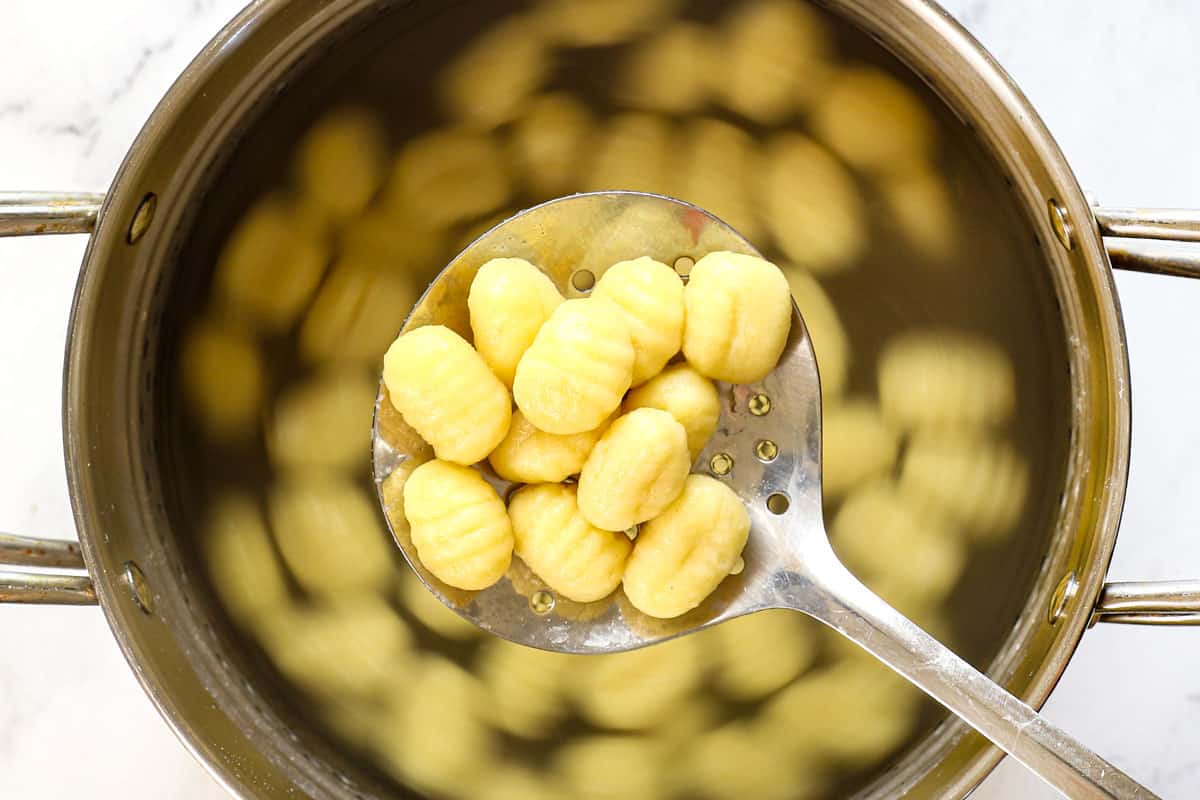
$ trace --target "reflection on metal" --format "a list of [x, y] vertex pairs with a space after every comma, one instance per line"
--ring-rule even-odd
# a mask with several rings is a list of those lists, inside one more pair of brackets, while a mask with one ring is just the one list
[[0, 237], [48, 234], [88, 233], [94, 229], [103, 198], [101, 194], [87, 193], [0, 192]]
[[1052, 228], [1058, 240], [1066, 250], [1071, 250], [1074, 245], [1074, 229], [1066, 209], [1057, 199], [1051, 198], [1046, 202]]
[[157, 207], [157, 196], [153, 193], [147, 193], [138, 206], [133, 216], [126, 238], [127, 243], [134, 244], [145, 234], [153, 220], [155, 211]]
[[1054, 626], [1063, 616], [1069, 604], [1077, 593], [1079, 584], [1076, 574], [1072, 571], [1065, 575], [1056, 587], [1047, 610], [1047, 621]]
[[84, 570], [85, 566], [77, 542], [64, 540], [40, 539], [0, 533], [0, 565]]
[[153, 613], [154, 606], [152, 594], [144, 574], [138, 565], [131, 561], [127, 561], [124, 566], [122, 578], [129, 589], [132, 598], [136, 606], [143, 612], [149, 615]]
[[1114, 269], [1162, 275], [1195, 278], [1200, 277], [1200, 246], [1181, 245], [1175, 242], [1106, 238], [1104, 244]]
[[1200, 580], [1180, 581], [1138, 581], [1109, 583], [1104, 587], [1096, 606], [1093, 621], [1117, 623], [1151, 625], [1200, 625]]
[[1165, 240], [1181, 242], [1200, 242], [1200, 209], [1111, 208], [1095, 208], [1093, 212], [1102, 235], [1106, 237]]
[[709, 468], [711, 473], [715, 476], [722, 477], [730, 474], [734, 465], [733, 459], [728, 453], [720, 452], [712, 455], [709, 461]]

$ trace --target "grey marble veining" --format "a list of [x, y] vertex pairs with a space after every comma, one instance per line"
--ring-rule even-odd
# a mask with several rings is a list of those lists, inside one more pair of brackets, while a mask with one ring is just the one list
[[[1109, 204], [1200, 205], [1200, 47], [1200, 5], [1192, 0], [947, 0], [947, 8], [987, 45], [1031, 97], [1087, 188]], [[0, 188], [104, 189], [150, 110], [195, 53], [241, 5], [241, 0], [60, 0], [51, 11], [33, 0], [6, 0], [0, 27]], [[0, 797], [69, 798], [84, 790], [93, 797], [207, 799], [225, 796], [170, 734], [138, 687], [97, 610], [84, 608], [0, 608]], [[1182, 344], [1200, 337], [1200, 283], [1122, 274], [1117, 280], [1127, 321], [1133, 374], [1134, 428], [1132, 475], [1122, 532], [1112, 570], [1113, 577], [1158, 578], [1200, 576], [1200, 426], [1195, 423], [1194, 398], [1200, 395], [1200, 368]], [[0, 242], [0, 360], [6, 377], [0, 397], [0, 528], [41, 535], [72, 534], [63, 468], [59, 414], [62, 351], [69, 303], [84, 241], [72, 238]], [[1200, 789], [1200, 631], [1100, 627], [1088, 633], [1045, 713], [1167, 797], [1194, 797]], [[1006, 762], [974, 796], [986, 800], [1052, 796], [1018, 766]]]

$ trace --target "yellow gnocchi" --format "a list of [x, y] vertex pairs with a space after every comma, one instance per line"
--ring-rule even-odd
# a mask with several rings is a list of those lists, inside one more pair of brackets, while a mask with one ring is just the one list
[[416, 467], [403, 486], [404, 512], [411, 529], [411, 537], [421, 563], [437, 578], [450, 586], [467, 590], [483, 589], [497, 582], [507, 570], [513, 553], [513, 530], [501, 499], [479, 473], [467, 467], [439, 460], [434, 460]]
[[435, 595], [431, 592], [412, 570], [406, 568], [402, 573], [399, 591], [400, 599], [409, 612], [427, 629], [440, 637], [457, 642], [469, 641], [482, 635], [482, 629], [453, 612]]
[[780, 249], [791, 262], [820, 275], [835, 273], [851, 267], [865, 251], [869, 234], [867, 208], [853, 175], [836, 158], [817, 143], [800, 134], [789, 132], [775, 135], [767, 145], [761, 190], [762, 205], [766, 226]]
[[272, 547], [270, 536], [260, 511], [250, 496], [237, 493], [219, 497], [213, 505], [202, 546], [213, 585], [225, 607], [240, 624], [249, 625], [262, 614], [276, 612], [287, 604], [288, 592], [283, 571]]
[[758, 176], [762, 167], [760, 150], [753, 137], [743, 129], [724, 121], [710, 118], [691, 120], [686, 127], [682, 153], [682, 163], [676, 196], [710, 212], [731, 226], [749, 241], [758, 241], [762, 235], [756, 197]]
[[610, 300], [621, 310], [628, 326], [635, 353], [632, 382], [635, 387], [655, 376], [680, 349], [684, 324], [684, 285], [674, 269], [648, 256], [616, 263], [604, 273], [594, 287], [593, 296]]
[[706, 101], [710, 86], [710, 73], [714, 67], [712, 35], [705, 26], [689, 22], [678, 22], [636, 45], [624, 65], [618, 85], [618, 95], [624, 103], [640, 108], [671, 113], [684, 113], [697, 109]]
[[623, 584], [626, 596], [637, 609], [653, 617], [666, 618], [676, 617], [698, 606], [734, 568], [748, 539], [750, 524], [749, 516], [739, 497], [724, 484], [707, 476], [689, 475], [681, 494], [663, 513], [641, 527], [634, 549], [627, 563]]
[[645, 113], [625, 113], [612, 118], [599, 135], [590, 167], [582, 188], [589, 191], [624, 190], [669, 193], [674, 180], [671, 164], [673, 133], [671, 125], [665, 118]]
[[308, 382], [288, 389], [281, 394], [268, 427], [267, 448], [273, 463], [282, 468], [312, 466], [325, 467], [347, 471], [362, 467], [366, 461], [365, 451], [370, 437], [371, 422], [378, 386], [366, 373], [357, 369], [331, 368], [320, 372]]
[[257, 425], [266, 387], [262, 357], [253, 340], [243, 332], [211, 319], [197, 323], [188, 333], [181, 348], [181, 382], [188, 406], [207, 434], [220, 441], [237, 441], [249, 438]]
[[365, 492], [348, 479], [326, 471], [307, 470], [291, 473], [273, 488], [268, 498], [269, 518], [283, 559], [300, 585], [313, 594], [334, 595], [349, 589], [381, 588], [390, 582], [394, 574], [394, 548], [378, 518], [378, 509]]
[[472, 282], [468, 296], [468, 306], [475, 347], [489, 367], [507, 385], [511, 387], [518, 362], [545, 321], [564, 299], [547, 276], [526, 260], [517, 258], [497, 258], [489, 261], [480, 268]]
[[629, 393], [623, 405], [623, 412], [628, 413], [639, 408], [655, 408], [668, 412], [684, 427], [690, 456], [694, 460], [707, 444], [718, 424], [720, 412], [720, 403], [716, 386], [687, 363], [681, 363], [669, 367], [658, 375]]
[[906, 430], [922, 427], [979, 426], [997, 425], [1010, 419], [1016, 407], [1016, 380], [1013, 365], [1007, 354], [995, 343], [970, 334], [939, 330], [908, 332], [889, 342], [881, 355], [878, 368], [879, 396], [884, 415], [892, 423]]
[[548, 433], [535, 428], [520, 410], [514, 413], [509, 433], [487, 458], [494, 471], [505, 480], [521, 483], [556, 483], [580, 472], [587, 457], [607, 426], [603, 424], [597, 428], [580, 434], [561, 435]]
[[364, 108], [342, 108], [320, 119], [305, 135], [299, 144], [296, 158], [298, 182], [307, 200], [317, 205], [331, 219], [342, 222], [363, 212], [383, 181], [387, 165], [387, 142], [382, 126], [374, 114]]
[[514, 123], [510, 148], [514, 164], [533, 190], [540, 196], [555, 196], [564, 194], [579, 180], [581, 164], [590, 142], [594, 123], [591, 113], [583, 103], [566, 93], [551, 93], [532, 100], [527, 111]]
[[783, 266], [784, 273], [788, 280], [794, 301], [799, 309], [814, 350], [820, 377], [822, 401], [824, 407], [844, 393], [848, 377], [850, 362], [850, 345], [846, 332], [836, 308], [818, 281], [806, 271], [793, 265]]
[[483, 645], [479, 670], [481, 679], [489, 695], [488, 718], [497, 727], [513, 735], [532, 740], [543, 739], [566, 714], [567, 710], [564, 694], [566, 679], [574, 660], [571, 656], [514, 644], [497, 637], [492, 637]]
[[451, 129], [427, 133], [410, 140], [398, 154], [384, 192], [384, 203], [394, 212], [402, 212], [405, 216], [426, 227], [441, 228], [485, 215], [504, 206], [512, 194], [511, 178], [497, 143], [488, 136], [464, 130]]
[[614, 45], [634, 38], [654, 28], [670, 16], [680, 5], [680, 0], [540, 0], [532, 14], [539, 28], [559, 44], [574, 47], [601, 46]]
[[377, 255], [346, 255], [338, 260], [317, 294], [299, 332], [299, 349], [302, 357], [311, 362], [336, 361], [359, 362], [374, 366], [395, 336], [401, 314], [406, 314], [415, 303], [418, 293], [410, 278], [399, 270], [380, 268]]
[[691, 461], [684, 427], [669, 413], [655, 408], [638, 408], [618, 418], [601, 437], [586, 460], [580, 473], [578, 494], [579, 510], [590, 523], [605, 530], [622, 531], [657, 516], [675, 500], [683, 489]]
[[556, 484], [542, 484], [523, 488], [514, 495], [508, 507], [517, 555], [553, 590], [576, 602], [592, 602], [608, 596], [620, 585], [625, 564], [633, 545], [623, 533], [603, 530], [593, 525], [580, 513], [575, 487]]
[[567, 300], [559, 305], [539, 331], [518, 364], [513, 385], [513, 393], [517, 406], [534, 426], [549, 433], [562, 434], [581, 433], [595, 429], [618, 407], [632, 380], [635, 354], [628, 326], [621, 311], [609, 301], [597, 298]]
[[687, 635], [649, 648], [583, 658], [574, 674], [571, 686], [576, 702], [585, 719], [596, 726], [625, 731], [647, 730], [665, 725], [678, 714], [680, 707], [701, 684], [705, 676], [705, 656], [699, 638]]
[[444, 326], [426, 326], [409, 331], [397, 338], [384, 356], [383, 377], [392, 404], [408, 424], [433, 448], [439, 459], [467, 465], [481, 461], [500, 443], [509, 430], [511, 419], [511, 401], [507, 390], [478, 353], [457, 334]]
[[705, 633], [716, 645], [717, 659], [716, 685], [725, 694], [742, 702], [763, 697], [789, 684], [816, 660], [818, 641], [810, 620], [790, 610], [766, 610], [722, 624]]
[[734, 383], [750, 383], [764, 378], [776, 365], [786, 344], [791, 324], [792, 304], [788, 282], [778, 267], [758, 257], [726, 252], [716, 252], [704, 256], [693, 266], [684, 294], [686, 313], [682, 350], [689, 363], [707, 377]]
[[469, 48], [455, 59], [441, 74], [438, 85], [443, 105], [456, 117], [478, 128], [491, 128], [510, 121], [520, 114], [526, 101], [537, 90], [552, 68], [551, 55], [546, 43], [528, 19], [513, 17], [475, 36]]
[[900, 443], [899, 437], [885, 421], [873, 402], [862, 400], [853, 400], [831, 407], [822, 420], [822, 463], [821, 478], [823, 494], [826, 499], [840, 497], [856, 485], [889, 471], [895, 465]]

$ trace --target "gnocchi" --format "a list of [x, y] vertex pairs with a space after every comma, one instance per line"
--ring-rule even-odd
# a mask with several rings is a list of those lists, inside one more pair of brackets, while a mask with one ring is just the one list
[[749, 383], [763, 379], [776, 365], [786, 345], [791, 325], [792, 303], [787, 281], [778, 267], [758, 257], [726, 252], [716, 252], [704, 256], [693, 266], [684, 294], [686, 312], [682, 349], [687, 361], [702, 374], [714, 379], [735, 383]]
[[929, 162], [935, 143], [934, 124], [922, 100], [911, 90], [886, 72], [873, 67], [859, 66], [844, 69], [834, 77], [813, 114], [813, 126], [820, 138], [846, 162], [863, 171], [888, 174], [910, 172]]
[[213, 505], [202, 544], [213, 586], [226, 608], [238, 623], [244, 626], [250, 625], [262, 614], [278, 611], [287, 605], [288, 590], [282, 569], [271, 543], [271, 539], [261, 512], [250, 496], [238, 493], [221, 496]]
[[538, 26], [554, 41], [564, 45], [578, 47], [613, 45], [626, 41], [654, 28], [678, 8], [681, 0], [540, 0], [533, 13]]
[[936, 514], [944, 515], [980, 539], [995, 539], [1011, 531], [1024, 509], [1029, 489], [1028, 467], [1024, 459], [1008, 443], [997, 440], [981, 432], [945, 430], [917, 431], [908, 445], [901, 465], [899, 488], [912, 501]]
[[502, 500], [478, 472], [463, 466], [435, 459], [417, 467], [403, 486], [404, 512], [411, 529], [411, 537], [421, 563], [437, 578], [450, 586], [467, 590], [483, 589], [498, 581], [509, 568], [514, 546], [513, 529]]
[[841, 163], [817, 143], [800, 134], [784, 133], [775, 136], [767, 145], [761, 193], [765, 225], [779, 248], [791, 262], [820, 275], [836, 273], [853, 266], [864, 252], [868, 238], [868, 224], [866, 207], [855, 179]]
[[707, 99], [711, 83], [710, 73], [713, 68], [713, 36], [704, 26], [688, 22], [677, 22], [635, 46], [623, 67], [618, 85], [618, 94], [621, 100], [631, 106], [669, 113], [686, 113], [700, 107]]
[[637, 386], [658, 374], [672, 357], [680, 350], [684, 325], [684, 285], [673, 268], [648, 257], [618, 262], [609, 268], [595, 285], [592, 296], [610, 300], [620, 309], [628, 326], [635, 354], [632, 385]]
[[469, 48], [455, 59], [440, 75], [438, 86], [443, 104], [452, 115], [470, 125], [486, 130], [510, 121], [520, 114], [525, 103], [544, 81], [552, 67], [551, 55], [546, 42], [529, 19], [513, 17], [490, 28], [475, 38]]
[[197, 323], [188, 333], [181, 348], [181, 383], [187, 404], [204, 431], [218, 441], [230, 442], [248, 439], [255, 431], [266, 389], [262, 356], [249, 336], [235, 328], [211, 319]]
[[271, 491], [268, 498], [269, 519], [284, 561], [300, 585], [309, 592], [318, 595], [334, 595], [352, 588], [382, 588], [390, 582], [394, 573], [393, 551], [390, 540], [381, 526], [374, 503], [363, 491], [348, 479], [326, 471], [306, 470], [287, 474]]
[[690, 456], [694, 460], [704, 448], [717, 427], [720, 413], [720, 403], [716, 386], [687, 363], [681, 363], [669, 367], [658, 375], [629, 393], [621, 407], [625, 414], [639, 408], [657, 408], [669, 413], [684, 427]]
[[595, 726], [624, 731], [634, 731], [654, 729], [669, 723], [689, 696], [700, 686], [705, 676], [704, 653], [697, 637], [680, 637], [650, 648], [585, 658], [579, 662], [571, 684], [576, 703], [585, 718]]
[[805, 106], [824, 85], [829, 69], [829, 34], [814, 10], [806, 4], [782, 0], [759, 0], [751, 3], [739, 4], [722, 25], [723, 40], [716, 54], [720, 69], [714, 73], [714, 87], [725, 106], [747, 118], [762, 124], [776, 123]]
[[307, 382], [284, 391], [278, 401], [269, 424], [267, 448], [273, 462], [283, 468], [311, 466], [350, 471], [365, 464], [364, 452], [369, 441], [371, 422], [378, 386], [368, 375], [357, 369], [332, 368], [321, 372]]
[[625, 113], [613, 118], [601, 132], [583, 186], [586, 191], [602, 191], [621, 190], [669, 193], [674, 179], [671, 164], [673, 131], [670, 124], [665, 118], [645, 113]]
[[743, 702], [763, 697], [787, 685], [813, 664], [816, 658], [818, 642], [810, 621], [790, 610], [766, 610], [715, 626], [710, 635], [716, 650], [716, 685], [726, 695]]
[[659, 764], [662, 757], [654, 740], [629, 736], [596, 735], [575, 740], [560, 750], [554, 760], [554, 770], [569, 789], [569, 796], [575, 800], [625, 800], [632, 797], [641, 800], [657, 800], [664, 795], [661, 785]]
[[881, 355], [878, 368], [879, 395], [884, 416], [893, 424], [907, 431], [921, 427], [992, 426], [1008, 421], [1014, 413], [1016, 404], [1016, 382], [1012, 362], [1004, 351], [992, 342], [969, 334], [938, 330], [905, 333], [889, 342]]
[[847, 385], [850, 363], [850, 343], [836, 308], [818, 281], [806, 271], [793, 265], [785, 265], [783, 269], [791, 290], [794, 301], [799, 308], [813, 347], [819, 370], [823, 407], [829, 407], [829, 403], [843, 394]]
[[754, 138], [744, 130], [727, 122], [711, 118], [701, 118], [689, 122], [685, 128], [682, 154], [683, 164], [678, 180], [677, 196], [710, 212], [727, 223], [749, 241], [758, 241], [762, 236], [762, 227], [756, 203], [757, 182], [761, 169], [762, 154]]
[[374, 258], [346, 255], [338, 260], [318, 292], [300, 328], [298, 345], [302, 357], [309, 362], [342, 361], [375, 365], [394, 337], [398, 326], [398, 310], [405, 314], [417, 300], [417, 290], [408, 277], [396, 270], [386, 270], [376, 266]]
[[402, 335], [389, 347], [383, 362], [383, 378], [392, 404], [408, 424], [431, 446], [440, 459], [466, 465], [475, 463], [485, 458], [507, 435], [511, 421], [511, 401], [508, 391], [477, 352], [458, 335], [446, 327], [433, 325], [417, 328]]
[[525, 647], [494, 637], [488, 639], [482, 650], [479, 674], [488, 695], [487, 717], [495, 726], [508, 733], [529, 740], [544, 739], [567, 712], [564, 684], [573, 661], [570, 656]]
[[305, 198], [319, 207], [323, 213], [341, 223], [362, 213], [382, 183], [386, 172], [387, 162], [386, 137], [380, 122], [372, 112], [362, 108], [341, 108], [321, 118], [302, 138], [296, 155], [297, 179]]
[[515, 541], [515, 552], [551, 589], [576, 602], [585, 603], [605, 598], [620, 585], [626, 561], [632, 548], [630, 541], [623, 533], [600, 529], [586, 520], [578, 505], [576, 487], [553, 484], [542, 484], [523, 488], [514, 494], [508, 509]]
[[454, 642], [466, 642], [482, 636], [482, 629], [450, 610], [437, 596], [430, 592], [423, 582], [411, 570], [405, 569], [402, 574], [399, 592], [402, 603], [421, 625], [438, 636]]
[[689, 474], [681, 494], [663, 513], [642, 526], [626, 568], [623, 584], [626, 596], [637, 609], [653, 617], [666, 618], [676, 617], [698, 606], [733, 569], [746, 543], [750, 527], [749, 515], [738, 496], [724, 484], [707, 476]]
[[504, 206], [512, 195], [512, 179], [506, 167], [499, 145], [488, 136], [466, 130], [448, 129], [424, 134], [409, 141], [398, 154], [383, 194], [384, 203], [394, 214], [398, 212], [426, 228], [442, 229], [490, 213]]
[[887, 425], [875, 403], [863, 400], [851, 400], [841, 404], [835, 405], [825, 413], [822, 422], [822, 472], [821, 477], [823, 496], [828, 499], [842, 496], [853, 487], [889, 471], [895, 464], [900, 444], [899, 436]]
[[551, 93], [532, 100], [527, 111], [514, 124], [510, 144], [511, 155], [515, 166], [532, 189], [540, 196], [556, 196], [564, 194], [580, 179], [580, 165], [591, 141], [594, 122], [591, 113], [583, 103], [567, 93]]
[[[880, 592], [884, 586], [907, 595], [936, 600], [947, 595], [965, 568], [966, 552], [961, 540], [935, 518], [924, 515], [890, 482], [878, 481], [859, 488], [848, 496], [830, 525], [830, 540], [843, 562], [868, 585]], [[905, 563], [905, 570], [895, 570], [896, 563]]]
[[497, 475], [507, 480], [520, 483], [556, 483], [580, 472], [587, 457], [606, 428], [606, 423], [585, 433], [565, 435], [551, 434], [535, 428], [520, 410], [514, 413], [509, 433], [489, 456], [488, 461]]
[[312, 232], [312, 226], [297, 223], [299, 214], [294, 204], [280, 196], [268, 196], [254, 205], [233, 231], [221, 252], [216, 269], [215, 288], [224, 305], [238, 318], [272, 334], [284, 333], [291, 327], [309, 301], [321, 280], [329, 260], [330, 250], [322, 235]]
[[687, 435], [682, 425], [668, 412], [651, 408], [638, 408], [618, 418], [601, 437], [586, 460], [580, 474], [578, 492], [579, 511], [588, 522], [603, 530], [622, 531], [657, 516], [675, 500], [683, 490], [691, 461], [687, 445]]
[[610, 302], [599, 298], [566, 300], [557, 307], [539, 331], [517, 366], [513, 387], [516, 405], [537, 429], [556, 434], [574, 434], [594, 430], [616, 409], [632, 381], [635, 353], [627, 324], [621, 311]]
[[511, 387], [518, 362], [545, 321], [564, 299], [548, 277], [529, 262], [519, 258], [495, 258], [484, 264], [473, 279], [468, 296], [468, 306], [475, 347], [489, 367], [507, 386]]

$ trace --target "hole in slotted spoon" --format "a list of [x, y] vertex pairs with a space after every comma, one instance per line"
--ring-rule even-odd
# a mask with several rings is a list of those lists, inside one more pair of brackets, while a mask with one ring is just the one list
[[571, 278], [571, 283], [574, 288], [581, 292], [588, 292], [594, 287], [596, 279], [594, 273], [586, 269], [575, 271]]
[[774, 493], [769, 495], [766, 502], [768, 510], [775, 514], [780, 515], [786, 512], [790, 506], [790, 500], [786, 494], [780, 493]]

